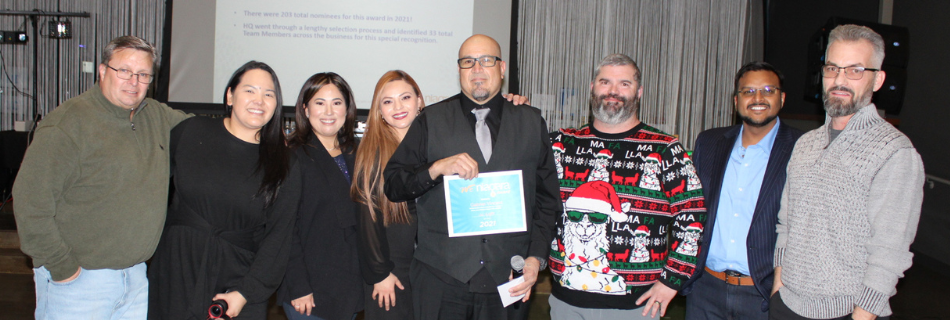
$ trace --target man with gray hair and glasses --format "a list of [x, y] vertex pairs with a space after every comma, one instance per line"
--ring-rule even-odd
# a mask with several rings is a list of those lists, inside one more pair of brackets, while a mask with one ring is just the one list
[[33, 258], [37, 301], [35, 319], [146, 319], [148, 288], [145, 261], [152, 256], [162, 231], [167, 207], [169, 182], [169, 136], [171, 128], [188, 116], [145, 96], [154, 77], [155, 48], [143, 39], [131, 35], [114, 38], [105, 48], [98, 69], [99, 82], [80, 96], [68, 100], [47, 115], [38, 125], [33, 142], [27, 151], [13, 189], [16, 201], [15, 214], [22, 250]]
[[770, 310], [770, 319], [872, 319], [889, 316], [893, 313], [887, 300], [896, 293], [895, 286], [905, 270], [911, 266], [912, 258], [909, 248], [915, 236], [922, 203], [924, 172], [922, 161], [909, 139], [879, 116], [871, 97], [884, 83], [885, 73], [880, 69], [884, 58], [884, 44], [881, 36], [867, 27], [843, 24], [831, 31], [822, 69], [824, 107], [827, 113], [826, 124], [803, 135], [797, 142], [787, 168], [787, 178], [778, 215], [778, 234], [774, 261], [775, 271]]

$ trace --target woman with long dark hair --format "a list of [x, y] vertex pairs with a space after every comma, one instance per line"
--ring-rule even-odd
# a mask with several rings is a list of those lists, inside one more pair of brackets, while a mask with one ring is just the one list
[[209, 305], [215, 300], [223, 300], [228, 304], [227, 315], [244, 319], [266, 319], [266, 302], [282, 280], [288, 259], [296, 207], [300, 197], [300, 175], [286, 146], [282, 129], [281, 94], [279, 82], [273, 70], [265, 63], [250, 61], [235, 71], [227, 85], [224, 96], [228, 117], [215, 119], [196, 116], [184, 121], [172, 130], [170, 150], [174, 191], [162, 237], [149, 269], [150, 287], [149, 319], [207, 319]]
[[302, 179], [302, 193], [306, 195], [300, 200], [290, 259], [283, 283], [278, 292], [278, 299], [289, 319], [352, 319], [355, 313], [362, 309], [362, 285], [358, 266], [356, 223], [357, 204], [349, 198], [351, 175], [354, 167], [356, 107], [351, 89], [345, 80], [335, 72], [313, 74], [302, 86], [296, 104], [296, 117], [297, 129], [291, 136], [289, 144], [298, 159]]

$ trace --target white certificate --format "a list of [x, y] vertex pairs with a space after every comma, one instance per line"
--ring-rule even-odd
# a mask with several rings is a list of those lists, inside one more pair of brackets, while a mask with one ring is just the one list
[[443, 183], [445, 192], [446, 209], [449, 237], [456, 237], [517, 232], [527, 232], [522, 174], [521, 170], [504, 171], [479, 173], [477, 178], [470, 180], [461, 179], [456, 175], [444, 177]]

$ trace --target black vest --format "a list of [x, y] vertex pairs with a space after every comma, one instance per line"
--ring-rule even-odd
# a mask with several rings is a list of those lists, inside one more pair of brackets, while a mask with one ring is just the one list
[[526, 257], [533, 227], [533, 216], [537, 208], [535, 199], [538, 167], [543, 154], [538, 154], [547, 136], [539, 110], [529, 106], [515, 106], [509, 102], [504, 102], [500, 126], [490, 163], [486, 164], [476, 141], [474, 130], [462, 110], [459, 99], [465, 96], [458, 95], [425, 108], [427, 124], [427, 159], [433, 161], [466, 152], [478, 162], [480, 172], [512, 170], [522, 170], [525, 200], [527, 232], [448, 238], [444, 188], [440, 183], [417, 199], [418, 228], [418, 245], [414, 256], [424, 263], [448, 274], [462, 282], [468, 282], [482, 267], [486, 267], [497, 284], [507, 282], [511, 270], [510, 259], [514, 254]]

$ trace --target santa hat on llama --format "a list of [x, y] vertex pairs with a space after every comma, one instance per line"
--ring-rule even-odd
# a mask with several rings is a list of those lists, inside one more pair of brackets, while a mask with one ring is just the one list
[[600, 158], [612, 159], [613, 155], [608, 149], [603, 149], [596, 154], [595, 157]]
[[555, 151], [563, 153], [566, 150], [563, 144], [559, 142], [556, 142], [552, 144], [552, 149]]
[[653, 162], [660, 163], [661, 156], [657, 153], [651, 153], [651, 154], [647, 156], [645, 160], [648, 162]]
[[703, 229], [701, 224], [697, 222], [694, 222], [686, 227], [685, 230], [687, 232], [694, 232], [701, 233]]
[[650, 234], [649, 228], [647, 226], [643, 225], [642, 225], [638, 227], [637, 227], [633, 234], [635, 236], [649, 236]]
[[612, 185], [606, 182], [597, 180], [580, 185], [565, 202], [566, 209], [579, 211], [603, 213], [609, 215], [615, 222], [626, 221], [627, 217], [626, 213], [630, 207], [630, 202], [621, 203]]

